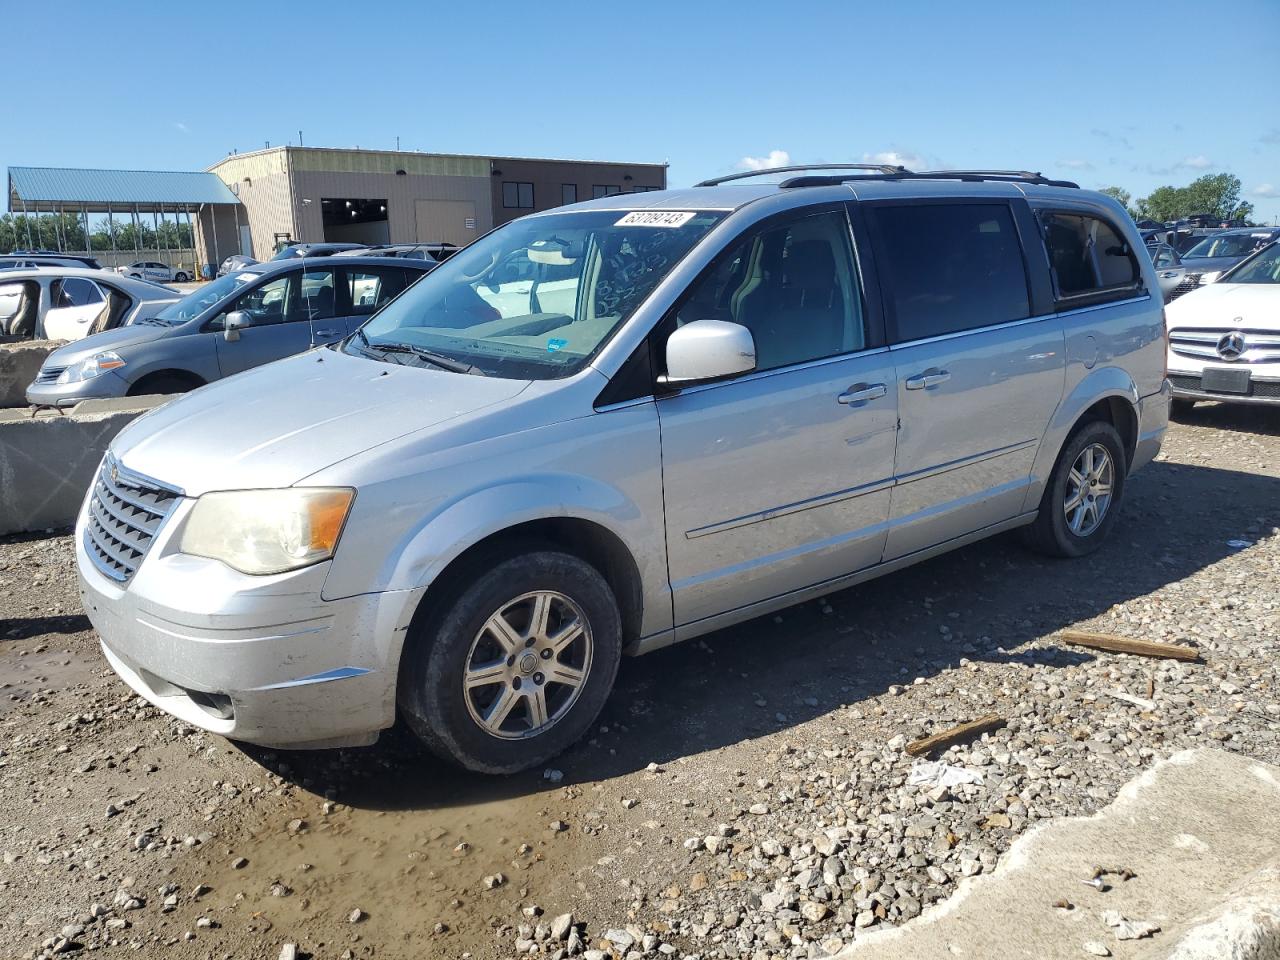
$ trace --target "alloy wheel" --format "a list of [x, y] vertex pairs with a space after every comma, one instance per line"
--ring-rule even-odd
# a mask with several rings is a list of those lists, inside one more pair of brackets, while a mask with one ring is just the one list
[[544, 733], [568, 713], [584, 688], [592, 664], [592, 638], [589, 622], [580, 607], [569, 597], [554, 591], [538, 591], [518, 596], [497, 609], [484, 623], [473, 640], [466, 659], [462, 681], [465, 704], [474, 722], [489, 734], [500, 739], [524, 739]]
[[1069, 530], [1078, 537], [1087, 537], [1097, 529], [1108, 511], [1111, 502], [1114, 483], [1114, 461], [1106, 447], [1099, 443], [1092, 443], [1079, 453], [1068, 475], [1067, 486], [1064, 502], [1064, 514]]

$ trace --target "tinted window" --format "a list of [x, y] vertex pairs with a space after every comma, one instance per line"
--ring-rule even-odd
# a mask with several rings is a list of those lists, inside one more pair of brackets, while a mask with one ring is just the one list
[[290, 318], [296, 320], [314, 320], [327, 319], [336, 315], [336, 288], [335, 271], [331, 270], [309, 270], [302, 275], [302, 290], [298, 315]]
[[862, 299], [853, 262], [848, 223], [843, 213], [831, 212], [770, 225], [739, 240], [694, 286], [676, 314], [677, 326], [705, 318], [737, 322], [752, 331], [756, 346], [757, 369], [765, 370], [859, 350], [865, 346]]
[[1131, 286], [1141, 278], [1138, 264], [1129, 245], [1112, 225], [1098, 218], [1069, 214], [1050, 214], [1043, 217], [1046, 246], [1059, 296], [1076, 296], [1106, 289]]
[[530, 208], [534, 207], [533, 192], [533, 184], [524, 182], [504, 182], [502, 186], [503, 192], [503, 207], [508, 208]]
[[887, 303], [896, 343], [920, 339], [1026, 318], [1031, 312], [1022, 251], [1009, 206], [1002, 204], [922, 204], [875, 208]]
[[251, 290], [239, 297], [227, 312], [242, 311], [250, 315], [253, 325], [277, 324], [284, 321], [288, 305], [290, 281], [298, 277], [296, 273], [281, 276]]
[[56, 306], [60, 308], [82, 306], [101, 302], [103, 298], [100, 291], [92, 282], [82, 278], [68, 278], [61, 282], [56, 300]]
[[577, 184], [562, 184], [562, 198], [561, 203], [566, 205], [577, 202]]
[[404, 285], [404, 271], [392, 268], [367, 268], [363, 269], [347, 268], [346, 275], [352, 315], [366, 315], [371, 314], [401, 291]]

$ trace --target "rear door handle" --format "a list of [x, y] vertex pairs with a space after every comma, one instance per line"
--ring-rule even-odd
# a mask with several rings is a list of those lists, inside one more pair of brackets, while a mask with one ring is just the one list
[[906, 388], [910, 390], [926, 389], [950, 380], [951, 376], [950, 372], [944, 369], [932, 368], [921, 373], [906, 379], [905, 384]]
[[870, 384], [860, 383], [854, 385], [846, 392], [839, 395], [837, 399], [840, 404], [852, 405], [884, 397], [888, 391], [884, 383]]

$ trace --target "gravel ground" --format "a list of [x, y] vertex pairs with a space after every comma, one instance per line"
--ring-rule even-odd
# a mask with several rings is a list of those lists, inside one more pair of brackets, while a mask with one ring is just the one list
[[[592, 737], [546, 770], [503, 780], [462, 775], [430, 759], [399, 729], [371, 749], [312, 754], [248, 751], [180, 724], [134, 697], [102, 663], [76, 597], [71, 542], [65, 534], [0, 541], [0, 955], [22, 957], [96, 949], [178, 957], [539, 957], [824, 957], [866, 930], [903, 922], [952, 892], [958, 879], [991, 870], [1016, 836], [1037, 821], [1098, 810], [1138, 771], [1177, 749], [1206, 743], [1280, 763], [1280, 646], [1275, 585], [1280, 564], [1280, 419], [1273, 413], [1209, 406], [1173, 428], [1160, 459], [1131, 479], [1122, 520], [1103, 552], [1081, 562], [1051, 562], [1026, 553], [1012, 537], [998, 538], [878, 581], [625, 664], [617, 690]], [[906, 742], [990, 712], [1006, 725], [940, 757], [981, 783], [911, 785]], [[1160, 661], [1073, 648], [1054, 636], [1068, 626], [1198, 646], [1203, 664]]]

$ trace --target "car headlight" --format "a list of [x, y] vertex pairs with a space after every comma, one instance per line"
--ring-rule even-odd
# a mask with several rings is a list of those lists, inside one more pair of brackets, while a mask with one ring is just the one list
[[198, 498], [186, 522], [179, 549], [182, 553], [216, 559], [245, 574], [258, 575], [280, 573], [323, 561], [332, 557], [356, 491], [345, 488], [289, 488], [210, 493]]
[[59, 385], [80, 382], [96, 378], [109, 370], [123, 368], [127, 362], [115, 352], [107, 351], [92, 356], [72, 364], [62, 371], [56, 381]]

